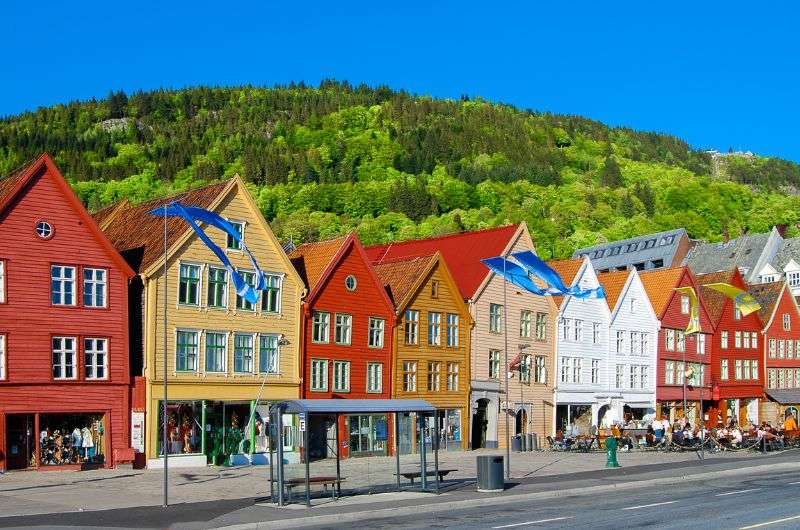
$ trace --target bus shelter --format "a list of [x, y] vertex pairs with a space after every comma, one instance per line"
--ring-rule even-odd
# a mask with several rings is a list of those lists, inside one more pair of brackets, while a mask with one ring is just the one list
[[[335, 416], [337, 427], [339, 416], [357, 414], [394, 414], [394, 437], [396, 445], [400, 435], [398, 415], [415, 412], [419, 431], [424, 433], [426, 417], [433, 417], [438, 424], [438, 411], [434, 406], [423, 400], [409, 399], [303, 399], [277, 402], [270, 409], [270, 498], [280, 506], [286, 505], [285, 493], [286, 479], [284, 469], [283, 415], [297, 415], [303, 440], [305, 471], [305, 497], [307, 507], [311, 504], [311, 485], [309, 448], [309, 423], [313, 415]], [[419, 437], [420, 449], [420, 483], [422, 491], [429, 491], [427, 477], [428, 473], [425, 435]], [[340, 460], [341, 445], [338, 426], [336, 430], [336, 467], [335, 488], [340, 494], [341, 470]], [[439, 492], [438, 436], [434, 436], [431, 440], [434, 457], [434, 466], [432, 474], [435, 478], [435, 492]], [[401, 491], [400, 451], [395, 447], [396, 480], [397, 490]]]

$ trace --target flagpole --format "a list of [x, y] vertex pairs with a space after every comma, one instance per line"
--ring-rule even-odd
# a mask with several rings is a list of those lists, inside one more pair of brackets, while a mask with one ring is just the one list
[[163, 269], [164, 281], [163, 306], [164, 313], [163, 318], [163, 389], [162, 412], [162, 449], [164, 453], [163, 494], [163, 507], [168, 507], [169, 503], [168, 498], [168, 441], [167, 430], [168, 422], [167, 413], [168, 409], [167, 405], [168, 391], [167, 379], [168, 373], [167, 350], [168, 346], [167, 341], [167, 314], [168, 304], [167, 300], [168, 282], [167, 250], [167, 206], [165, 203], [164, 208], [164, 231], [163, 235], [164, 253], [164, 265]]
[[507, 290], [506, 265], [506, 256], [504, 253], [503, 258], [503, 303], [504, 343], [504, 380], [506, 403], [506, 409], [504, 413], [505, 418], [506, 458], [506, 477], [509, 481], [511, 477], [510, 448], [510, 430], [508, 409], [510, 397], [509, 386], [509, 379], [508, 338], [508, 327]]

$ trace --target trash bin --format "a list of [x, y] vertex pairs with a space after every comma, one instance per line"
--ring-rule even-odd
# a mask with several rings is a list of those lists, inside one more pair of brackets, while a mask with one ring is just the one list
[[511, 447], [512, 451], [519, 452], [521, 451], [521, 439], [520, 435], [515, 435], [511, 440]]
[[505, 486], [504, 475], [504, 456], [493, 455], [491, 456], [477, 456], [477, 492], [498, 492], [503, 491]]
[[538, 449], [538, 439], [536, 433], [532, 433], [527, 435], [528, 436], [527, 445], [527, 451], [537, 451]]

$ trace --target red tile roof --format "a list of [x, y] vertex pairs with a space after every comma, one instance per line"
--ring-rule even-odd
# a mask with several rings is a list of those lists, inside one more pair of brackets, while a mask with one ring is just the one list
[[696, 276], [704, 302], [707, 312], [715, 326], [719, 323], [726, 301], [729, 300], [725, 295], [715, 290], [703, 287], [702, 286], [706, 284], [717, 283], [723, 283], [732, 284], [735, 270], [728, 270], [699, 275]]
[[390, 297], [396, 308], [403, 302], [417, 283], [418, 279], [426, 272], [431, 264], [436, 258], [436, 254], [424, 256], [418, 256], [407, 258], [400, 258], [385, 260], [380, 263], [374, 263], [373, 266], [379, 279], [386, 287]]
[[606, 296], [607, 303], [610, 310], [614, 310], [621, 295], [628, 278], [631, 272], [627, 270], [625, 271], [617, 271], [599, 274], [598, 279], [599, 283], [603, 286]]
[[674, 293], [674, 288], [678, 286], [680, 279], [685, 271], [685, 267], [674, 267], [640, 272], [640, 278], [653, 308], [657, 316], [661, 318], [666, 307]]
[[438, 251], [442, 254], [464, 299], [472, 298], [489, 271], [479, 260], [500, 255], [507, 247], [520, 225], [515, 224], [500, 227], [415, 240], [405, 241], [367, 247], [366, 251], [370, 260], [379, 263], [400, 258], [407, 258], [419, 256], [429, 256]]
[[[188, 206], [195, 206], [208, 209], [232, 183], [234, 178], [218, 183], [177, 194], [169, 197], [156, 199], [137, 205], [131, 205], [125, 201], [108, 207], [95, 213], [94, 217], [116, 249], [122, 253], [135, 271], [142, 273], [164, 256], [164, 219], [146, 212], [176, 201]], [[167, 243], [170, 248], [190, 229], [184, 220], [170, 216], [167, 220]]]
[[347, 240], [347, 236], [343, 236], [335, 239], [324, 241], [299, 245], [296, 249], [289, 254], [289, 258], [305, 283], [310, 292], [316, 287], [324, 272], [339, 251], [343, 244]]

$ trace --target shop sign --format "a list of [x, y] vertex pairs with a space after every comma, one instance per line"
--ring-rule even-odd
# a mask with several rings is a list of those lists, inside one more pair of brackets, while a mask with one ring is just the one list
[[375, 424], [375, 439], [378, 441], [388, 441], [388, 434], [387, 421], [384, 419], [378, 419]]
[[144, 430], [145, 412], [131, 412], [131, 445], [136, 452], [143, 453], [144, 451]]
[[303, 433], [306, 429], [306, 418], [304, 413], [300, 413], [298, 416], [299, 422], [299, 431]]

